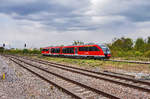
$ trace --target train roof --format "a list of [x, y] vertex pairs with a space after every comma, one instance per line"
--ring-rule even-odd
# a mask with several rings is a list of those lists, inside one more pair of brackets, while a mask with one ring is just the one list
[[106, 46], [103, 44], [85, 44], [83, 45], [74, 45], [62, 46], [57, 46], [45, 47], [41, 49], [45, 49], [54, 48], [67, 47], [77, 47], [90, 46], [97, 46], [95, 45], [101, 46], [99, 45]]

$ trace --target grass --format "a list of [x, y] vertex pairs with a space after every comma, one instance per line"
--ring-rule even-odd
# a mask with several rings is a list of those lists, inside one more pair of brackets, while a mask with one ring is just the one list
[[112, 59], [125, 60], [129, 60], [142, 61], [150, 61], [150, 58], [144, 57], [113, 57]]
[[[46, 60], [53, 62], [62, 63], [67, 65], [80, 66], [78, 67], [89, 68], [100, 68], [100, 70], [106, 70], [110, 71], [123, 70], [131, 72], [131, 71], [134, 72], [139, 72], [150, 73], [150, 65], [146, 64], [141, 64], [131, 63], [119, 62], [105, 61], [101, 60], [87, 59], [77, 59], [67, 58], [55, 57], [43, 56], [39, 54], [39, 55], [34, 56], [28, 55], [28, 56], [36, 58], [38, 58]], [[25, 56], [27, 56], [26, 54]]]
[[102, 69], [103, 70], [108, 70], [112, 71], [113, 69], [113, 71], [117, 69], [129, 71], [140, 72], [150, 73], [150, 65], [144, 64], [127, 63], [121, 62], [104, 61], [102, 60], [86, 59], [79, 59], [65, 58], [55, 57], [39, 56], [34, 56], [34, 57], [43, 59], [48, 60], [54, 62], [66, 64], [69, 64], [77, 66], [86, 68], [90, 68], [97, 67]]

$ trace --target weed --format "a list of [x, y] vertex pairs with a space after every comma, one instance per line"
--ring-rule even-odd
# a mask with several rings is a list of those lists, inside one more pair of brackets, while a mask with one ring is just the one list
[[106, 61], [101, 60], [87, 59], [73, 59], [69, 58], [53, 57], [40, 57], [41, 59], [45, 59], [52, 62], [66, 63], [73, 64], [78, 66], [87, 67], [85, 66], [93, 67], [97, 67], [110, 69], [112, 68], [116, 69], [131, 70], [136, 71], [134, 70], [139, 70], [139, 68], [144, 68], [141, 70], [148, 71], [150, 72], [150, 65], [146, 65], [142, 64], [144, 65], [139, 64], [131, 63], [118, 62]]

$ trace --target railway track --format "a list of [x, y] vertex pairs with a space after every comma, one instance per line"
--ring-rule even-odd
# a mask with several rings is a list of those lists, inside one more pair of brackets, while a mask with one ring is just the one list
[[[97, 72], [88, 70], [75, 67], [73, 67], [65, 65], [54, 63], [48, 61], [40, 60], [32, 59], [24, 58], [30, 60], [43, 64], [51, 66], [56, 68], [60, 68], [64, 70], [73, 72], [88, 76], [98, 79], [106, 80], [107, 81], [120, 84], [125, 86], [130, 87], [141, 90], [148, 92], [150, 92], [150, 82], [143, 81], [128, 77], [124, 76], [121, 76], [113, 74], [101, 72]], [[104, 76], [99, 76], [102, 75]]]
[[[96, 72], [92, 71], [79, 68], [75, 67], [68, 66], [60, 64], [50, 62], [42, 60], [36, 59], [32, 59], [21, 57], [17, 58], [19, 57], [17, 57], [11, 56], [11, 58], [15, 59], [21, 62], [23, 62], [22, 59], [25, 59], [34, 62], [32, 61], [37, 62], [38, 62], [38, 63], [46, 65], [57, 68], [68, 71], [76, 73], [87, 76], [94, 78], [103, 80], [108, 81], [112, 83], [114, 83], [128, 87], [129, 87], [140, 90], [147, 92], [150, 92], [150, 83], [148, 82], [138, 80], [132, 79], [134, 78], [129, 78], [124, 76], [120, 76], [113, 74], [106, 73], [100, 72]], [[25, 62], [26, 64], [31, 65], [30, 63]], [[115, 97], [113, 98], [117, 98], [119, 97]], [[21, 58], [21, 61], [20, 59], [18, 58]], [[110, 98], [109, 96], [108, 98]]]
[[120, 60], [108, 59], [104, 59], [104, 61], [108, 61], [117, 62], [121, 62], [130, 63], [143, 64], [150, 64], [150, 62], [142, 61], [138, 61], [126, 60]]
[[[140, 61], [128, 60], [122, 60], [110, 59], [104, 59], [104, 61], [106, 61], [119, 62], [130, 63], [143, 64], [150, 64], [150, 61]], [[34, 56], [37, 56], [37, 54], [34, 54]]]
[[[119, 99], [119, 97], [109, 94], [97, 89], [87, 85], [65, 77], [60, 74], [61, 75], [51, 72], [45, 68], [39, 67], [30, 63], [27, 62], [19, 59], [15, 57], [11, 57], [10, 60], [11, 60], [20, 66], [24, 68], [33, 73], [44, 80], [55, 85], [56, 86], [60, 88], [69, 94], [78, 99], [96, 99], [105, 98], [103, 99], [107, 98], [114, 99]], [[49, 74], [53, 75], [55, 79], [55, 81], [51, 81], [48, 77]], [[46, 72], [45, 73], [42, 73], [42, 72]], [[44, 75], [46, 73], [47, 74], [47, 75]], [[65, 84], [65, 88], [64, 86]]]

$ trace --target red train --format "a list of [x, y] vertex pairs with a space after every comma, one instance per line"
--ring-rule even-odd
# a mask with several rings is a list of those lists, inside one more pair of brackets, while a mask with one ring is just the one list
[[108, 47], [104, 45], [100, 45], [94, 44], [96, 45], [79, 45], [71, 46], [55, 47], [46, 47], [42, 49], [42, 55], [58, 56], [72, 57], [87, 58], [110, 58], [111, 56], [110, 51]]

